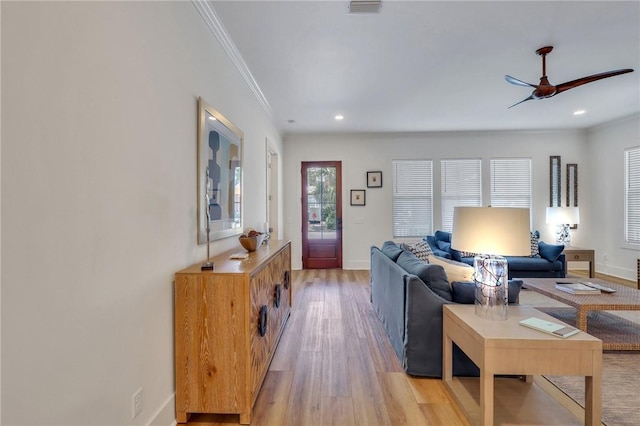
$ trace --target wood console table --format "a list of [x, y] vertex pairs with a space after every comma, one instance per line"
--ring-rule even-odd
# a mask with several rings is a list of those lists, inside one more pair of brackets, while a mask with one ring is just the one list
[[595, 253], [593, 249], [586, 249], [570, 246], [564, 247], [565, 260], [565, 269], [567, 269], [566, 263], [573, 261], [584, 261], [589, 262], [589, 277], [594, 279], [595, 275]]
[[230, 260], [231, 254], [244, 251], [240, 247], [214, 257], [215, 269], [211, 271], [202, 271], [199, 263], [176, 273], [175, 290], [175, 347], [176, 413], [177, 423], [186, 423], [190, 413], [216, 413], [239, 414], [241, 424], [250, 424], [251, 411], [290, 313], [292, 290], [290, 281], [291, 255], [290, 241], [270, 241], [242, 260]]

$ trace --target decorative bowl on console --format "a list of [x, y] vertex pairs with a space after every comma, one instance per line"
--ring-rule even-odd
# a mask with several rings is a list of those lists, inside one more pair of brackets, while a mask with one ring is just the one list
[[260, 233], [253, 231], [250, 232], [239, 236], [239, 241], [243, 248], [250, 252], [254, 251], [261, 246], [264, 241], [266, 237], [266, 234]]

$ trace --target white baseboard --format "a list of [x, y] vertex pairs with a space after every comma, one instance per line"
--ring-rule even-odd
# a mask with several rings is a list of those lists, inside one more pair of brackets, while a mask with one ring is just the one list
[[369, 270], [370, 268], [370, 262], [371, 261], [368, 260], [364, 261], [351, 261], [344, 264], [343, 265], [343, 269], [348, 270]]
[[173, 393], [158, 410], [151, 420], [147, 426], [176, 426], [177, 424], [175, 412], [175, 393]]
[[637, 278], [636, 276], [637, 272], [635, 269], [618, 267], [599, 263], [596, 263], [595, 268], [596, 272], [635, 282], [636, 282]]

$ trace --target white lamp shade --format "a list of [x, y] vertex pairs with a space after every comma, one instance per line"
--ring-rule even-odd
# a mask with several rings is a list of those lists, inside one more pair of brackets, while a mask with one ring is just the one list
[[546, 207], [546, 224], [579, 224], [579, 207]]
[[454, 207], [454, 214], [451, 247], [458, 250], [483, 254], [488, 254], [508, 256], [527, 256], [531, 254], [530, 221], [529, 208], [477, 207]]

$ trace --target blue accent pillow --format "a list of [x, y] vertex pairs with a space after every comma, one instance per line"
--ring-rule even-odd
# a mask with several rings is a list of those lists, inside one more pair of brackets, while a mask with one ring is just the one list
[[547, 260], [552, 262], [556, 260], [560, 255], [564, 249], [564, 245], [558, 245], [550, 244], [540, 241], [538, 247], [539, 245], [539, 253], [541, 257]]
[[424, 262], [419, 259], [412, 253], [408, 251], [403, 251], [398, 258], [397, 264], [408, 273], [418, 276], [434, 293], [448, 301], [452, 301], [451, 290], [444, 268], [440, 265], [430, 264]]
[[451, 234], [452, 233], [443, 231], [437, 230], [434, 235], [436, 240], [438, 241], [451, 242]]
[[446, 252], [450, 252], [451, 245], [449, 242], [441, 241], [443, 240], [438, 240], [437, 243], [439, 249]]
[[[452, 296], [454, 302], [462, 304], [471, 304], [475, 303], [475, 282], [452, 282]], [[522, 280], [513, 279], [508, 281], [508, 303], [512, 304], [517, 302], [521, 288], [523, 284]]]
[[381, 250], [383, 253], [393, 261], [396, 262], [403, 250], [397, 244], [392, 241], [387, 241], [383, 243]]
[[463, 261], [462, 260], [462, 253], [456, 249], [450, 248], [449, 251], [451, 254], [453, 259], [459, 262]]

